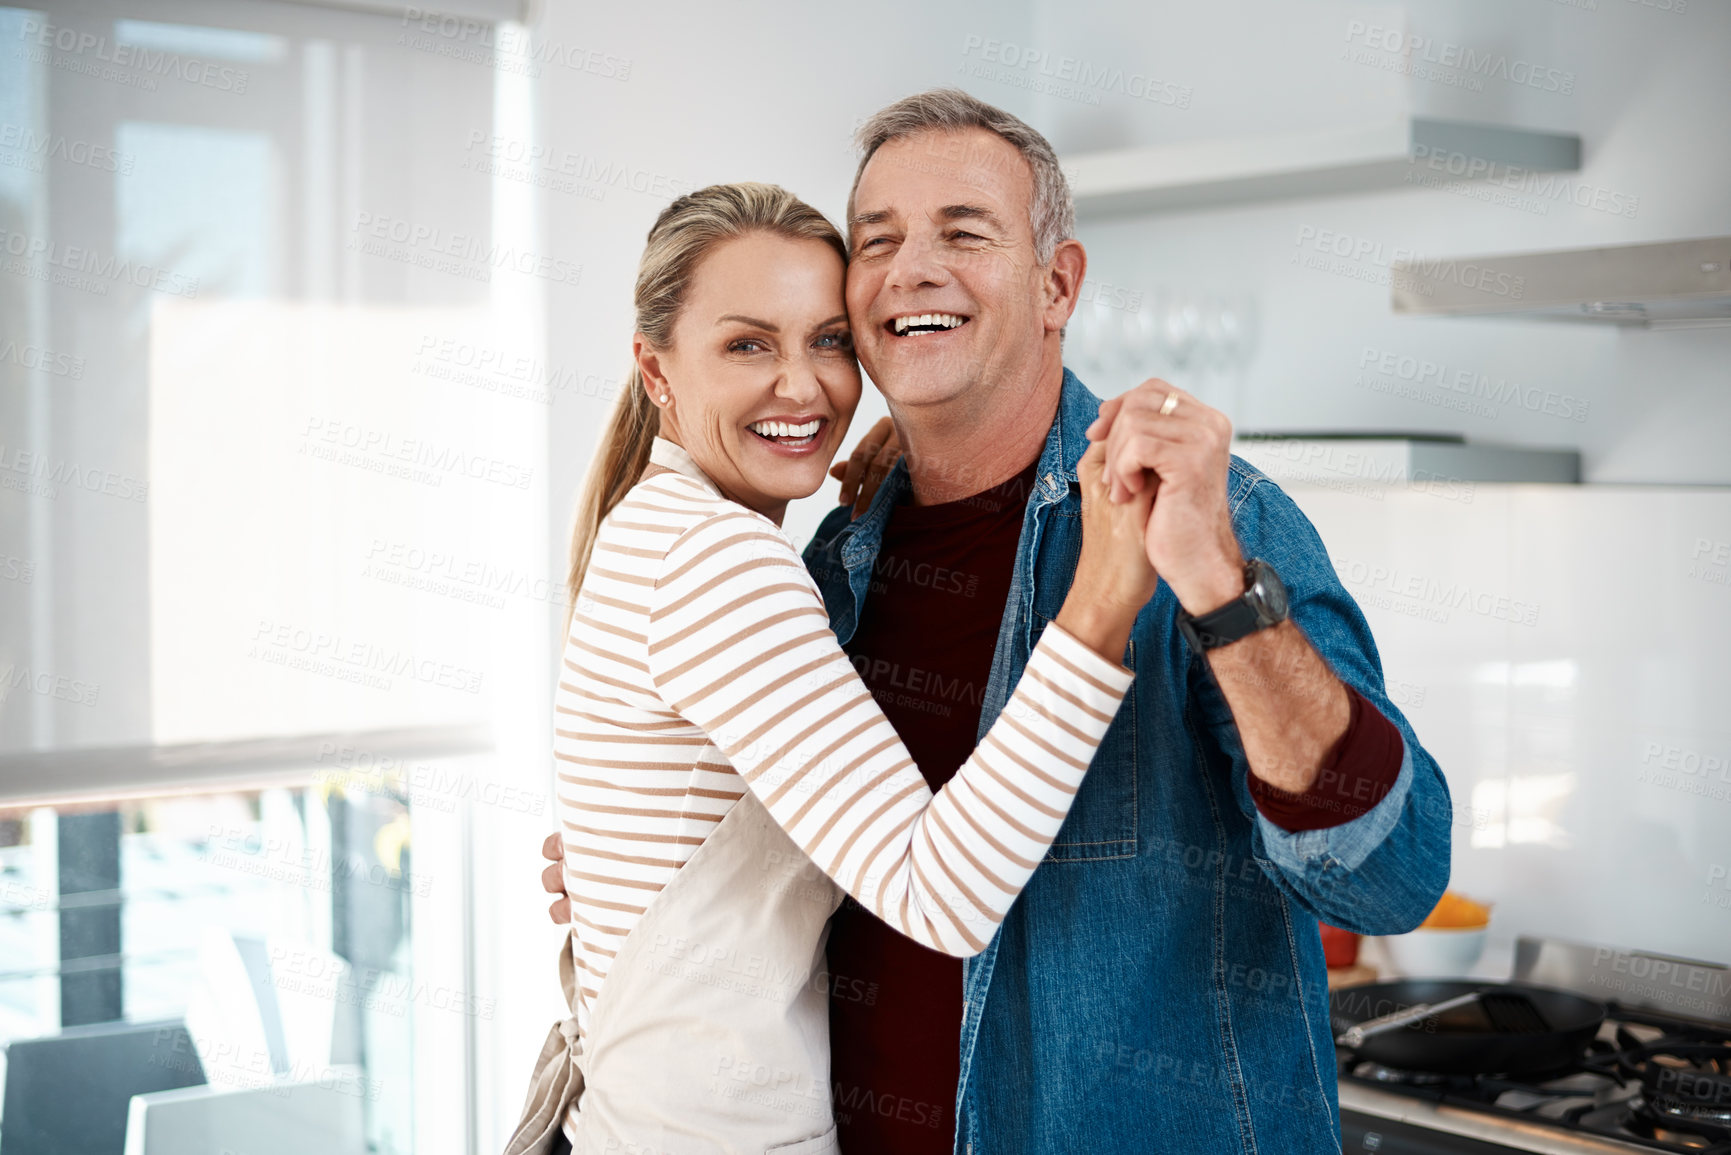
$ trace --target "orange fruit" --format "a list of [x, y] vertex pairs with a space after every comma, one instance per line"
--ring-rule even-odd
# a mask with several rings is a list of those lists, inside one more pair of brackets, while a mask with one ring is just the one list
[[1450, 889], [1444, 893], [1437, 905], [1421, 924], [1422, 929], [1474, 929], [1486, 927], [1490, 916], [1490, 906], [1476, 902]]

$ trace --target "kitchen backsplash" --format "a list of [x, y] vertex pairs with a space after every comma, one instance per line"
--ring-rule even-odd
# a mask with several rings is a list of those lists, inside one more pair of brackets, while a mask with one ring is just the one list
[[1443, 767], [1453, 798], [1453, 887], [1494, 906], [1489, 957], [1503, 956], [1515, 934], [1537, 934], [1731, 962], [1731, 489], [1459, 483], [1443, 485], [1361, 481], [1286, 487], [1319, 530], [1340, 578], [1372, 623], [1393, 700]]

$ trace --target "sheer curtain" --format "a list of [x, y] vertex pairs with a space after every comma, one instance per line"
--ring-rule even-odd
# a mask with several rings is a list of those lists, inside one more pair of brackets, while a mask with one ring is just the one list
[[[473, 1141], [473, 1057], [494, 1016], [474, 984], [470, 855], [478, 842], [533, 840], [547, 821], [545, 663], [561, 594], [547, 554], [547, 378], [542, 321], [547, 286], [581, 280], [582, 261], [541, 243], [535, 186], [490, 163], [485, 141], [534, 139], [534, 65], [521, 27], [489, 23], [485, 3], [471, 17], [260, 2], [115, 0], [0, 9], [0, 869], [0, 907], [22, 911], [20, 954], [0, 953], [0, 1043], [78, 1024], [176, 1016], [209, 979], [208, 934], [282, 936], [398, 982], [407, 1002], [361, 1030], [376, 1094], [364, 1095], [369, 1150], [459, 1150]], [[209, 873], [222, 853], [281, 858], [293, 846], [294, 872], [250, 866]], [[192, 891], [238, 893], [266, 881], [256, 903], [190, 902]], [[99, 975], [85, 996], [69, 997], [72, 971]]]

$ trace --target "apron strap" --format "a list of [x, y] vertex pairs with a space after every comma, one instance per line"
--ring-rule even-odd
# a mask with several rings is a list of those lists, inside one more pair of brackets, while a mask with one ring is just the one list
[[[581, 1095], [584, 1080], [576, 1062], [582, 1052], [575, 1013], [557, 1022], [550, 1030], [535, 1064], [531, 1084], [519, 1122], [505, 1150], [505, 1155], [546, 1155], [569, 1112], [570, 1105]], [[559, 960], [560, 976], [568, 1007], [574, 1009], [576, 991], [570, 937], [567, 933]]]

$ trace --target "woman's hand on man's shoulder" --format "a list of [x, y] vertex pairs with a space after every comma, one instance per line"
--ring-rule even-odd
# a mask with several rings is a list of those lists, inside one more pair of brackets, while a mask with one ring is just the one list
[[570, 923], [570, 902], [565, 890], [563, 875], [564, 848], [561, 834], [556, 831], [549, 834], [543, 843], [542, 856], [550, 860], [550, 865], [544, 868], [541, 875], [543, 890], [560, 896], [548, 906], [549, 917], [557, 925], [564, 927]]
[[901, 456], [901, 448], [891, 418], [885, 417], [879, 419], [855, 446], [845, 462], [838, 461], [830, 468], [829, 475], [841, 482], [837, 500], [840, 505], [852, 505], [852, 516], [857, 517], [865, 512], [882, 483]]

